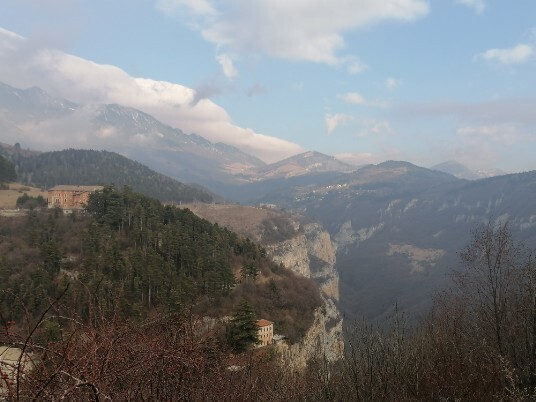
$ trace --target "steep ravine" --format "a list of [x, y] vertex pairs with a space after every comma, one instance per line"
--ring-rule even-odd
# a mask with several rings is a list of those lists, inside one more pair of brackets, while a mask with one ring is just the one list
[[[296, 230], [295, 235], [281, 242], [267, 244], [266, 248], [270, 256], [276, 261], [291, 269], [298, 274], [311, 278], [319, 285], [323, 302], [323, 306], [315, 312], [315, 319], [312, 325], [301, 342], [293, 345], [278, 345], [286, 365], [294, 369], [303, 369], [311, 358], [324, 358], [330, 361], [335, 361], [341, 358], [344, 349], [343, 336], [343, 320], [335, 303], [339, 297], [339, 277], [335, 268], [336, 256], [336, 250], [331, 241], [330, 236], [319, 223], [313, 222], [299, 224], [298, 217], [293, 215], [287, 216], [295, 222]], [[264, 244], [261, 237], [260, 242]]]
[[291, 345], [281, 344], [277, 345], [286, 364], [293, 369], [303, 369], [312, 357], [321, 357], [333, 362], [341, 358], [344, 349], [343, 336], [343, 320], [336, 304], [339, 298], [339, 275], [335, 268], [336, 250], [328, 232], [320, 224], [302, 216], [269, 209], [232, 205], [193, 204], [187, 206], [196, 214], [210, 221], [216, 222], [261, 244], [267, 251], [273, 260], [300, 275], [313, 279], [320, 287], [323, 304], [315, 313], [315, 320], [300, 343]]

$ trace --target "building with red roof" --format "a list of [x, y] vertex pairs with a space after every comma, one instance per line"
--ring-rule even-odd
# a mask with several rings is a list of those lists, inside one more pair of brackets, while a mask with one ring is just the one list
[[274, 333], [273, 322], [263, 319], [257, 320], [259, 344], [257, 345], [260, 347], [268, 345], [273, 343], [273, 337]]

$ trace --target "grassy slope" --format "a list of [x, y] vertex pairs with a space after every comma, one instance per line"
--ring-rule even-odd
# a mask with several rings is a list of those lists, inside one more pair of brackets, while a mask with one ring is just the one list
[[0, 208], [7, 209], [11, 209], [16, 208], [16, 201], [18, 197], [25, 193], [32, 197], [36, 197], [40, 195], [46, 199], [48, 195], [47, 191], [42, 191], [41, 189], [24, 185], [16, 182], [12, 182], [14, 183], [9, 183], [9, 190], [0, 190]]

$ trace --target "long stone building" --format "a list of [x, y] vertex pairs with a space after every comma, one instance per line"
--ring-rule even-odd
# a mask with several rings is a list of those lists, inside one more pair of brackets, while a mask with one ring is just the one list
[[58, 185], [48, 190], [48, 208], [61, 208], [66, 212], [76, 210], [82, 210], [88, 205], [90, 194], [103, 189], [103, 186], [88, 186], [66, 185]]

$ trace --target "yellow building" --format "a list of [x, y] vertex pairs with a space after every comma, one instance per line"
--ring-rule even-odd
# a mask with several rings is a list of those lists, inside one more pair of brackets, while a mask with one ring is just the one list
[[258, 346], [265, 346], [273, 343], [273, 333], [274, 335], [273, 326], [273, 322], [263, 319], [257, 321], [258, 331], [258, 337], [259, 341]]

